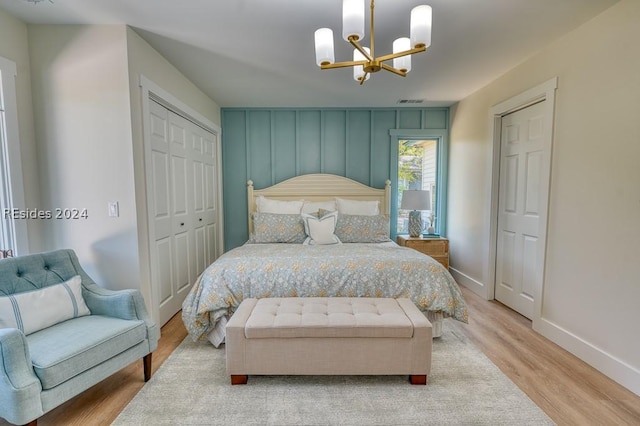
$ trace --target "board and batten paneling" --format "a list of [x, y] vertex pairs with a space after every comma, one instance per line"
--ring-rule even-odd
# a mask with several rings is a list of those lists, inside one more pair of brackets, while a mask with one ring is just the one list
[[448, 129], [448, 108], [343, 108], [312, 109], [224, 108], [221, 110], [222, 126], [224, 219], [225, 251], [245, 243], [248, 237], [246, 184], [249, 179], [253, 180], [255, 188], [260, 189], [298, 175], [313, 173], [329, 173], [347, 177], [372, 187], [383, 188], [386, 180], [391, 178], [391, 141], [389, 129]]

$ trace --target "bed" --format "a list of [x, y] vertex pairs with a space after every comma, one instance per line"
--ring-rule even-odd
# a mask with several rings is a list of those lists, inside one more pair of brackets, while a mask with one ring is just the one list
[[216, 347], [223, 343], [226, 322], [245, 297], [408, 297], [433, 323], [434, 337], [440, 336], [442, 318], [451, 318], [464, 322], [468, 320], [467, 308], [457, 283], [442, 265], [430, 257], [412, 249], [399, 246], [389, 239], [390, 181], [386, 182], [384, 189], [372, 188], [347, 178], [326, 174], [310, 174], [292, 178], [267, 188], [256, 190], [250, 180], [247, 186], [248, 219], [250, 238], [248, 242], [223, 254], [201, 274], [183, 302], [182, 319], [192, 340], [210, 341]]

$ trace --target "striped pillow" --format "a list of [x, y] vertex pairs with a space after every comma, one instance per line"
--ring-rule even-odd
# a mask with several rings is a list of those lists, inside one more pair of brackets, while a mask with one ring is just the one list
[[27, 335], [72, 318], [91, 314], [82, 296], [81, 276], [77, 275], [62, 283], [50, 286], [37, 290], [0, 297], [0, 328], [17, 328]]

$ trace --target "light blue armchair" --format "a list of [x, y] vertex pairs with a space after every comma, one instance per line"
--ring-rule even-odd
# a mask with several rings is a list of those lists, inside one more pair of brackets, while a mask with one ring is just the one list
[[[140, 292], [136, 290], [111, 291], [100, 287], [81, 268], [76, 255], [71, 249], [50, 252], [0, 260], [0, 302], [4, 303], [0, 316], [15, 318], [18, 326], [14, 328], [0, 321], [0, 417], [14, 424], [36, 424], [39, 417], [136, 360], [143, 359], [145, 381], [149, 380], [151, 373], [151, 354], [156, 349], [159, 336], [158, 328], [148, 315]], [[73, 297], [71, 289], [66, 284], [76, 275], [80, 275], [81, 285], [76, 284], [79, 278], [75, 278], [79, 303], [84, 299], [88, 315], [79, 316], [76, 301], [71, 302], [75, 310], [73, 317], [33, 332], [27, 330], [29, 321], [38, 318], [32, 313], [22, 312], [24, 319], [21, 315], [19, 300], [63, 288]], [[7, 306], [14, 306], [15, 317], [11, 313]], [[63, 282], [63, 286], [52, 287]]]

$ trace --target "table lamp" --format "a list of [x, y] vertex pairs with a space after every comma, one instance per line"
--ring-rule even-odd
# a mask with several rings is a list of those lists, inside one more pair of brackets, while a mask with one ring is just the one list
[[418, 237], [422, 233], [423, 227], [421, 211], [430, 209], [430, 192], [427, 190], [405, 190], [402, 194], [402, 200], [400, 209], [405, 210], [411, 210], [409, 214], [409, 235], [412, 237]]

